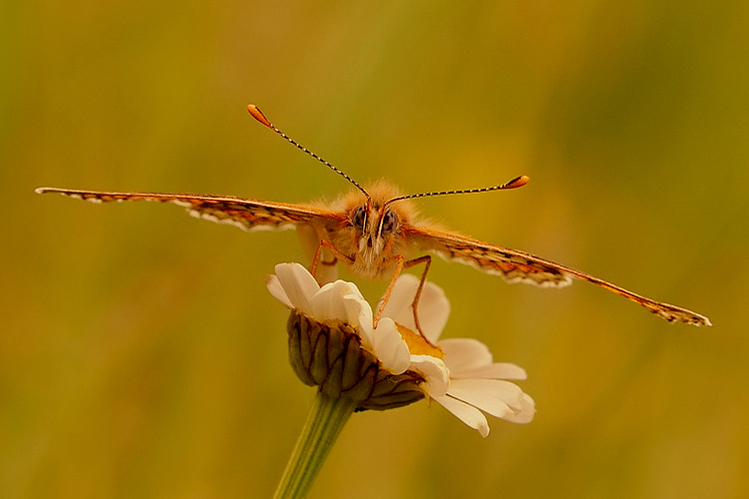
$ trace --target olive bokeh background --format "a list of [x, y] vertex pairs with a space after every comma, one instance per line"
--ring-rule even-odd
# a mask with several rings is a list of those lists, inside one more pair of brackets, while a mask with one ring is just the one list
[[[408, 193], [492, 185], [526, 173], [532, 182], [518, 191], [422, 200], [418, 205], [427, 216], [483, 240], [538, 253], [640, 292], [705, 313], [715, 324], [710, 330], [668, 324], [620, 298], [582, 282], [560, 291], [512, 285], [464, 266], [435, 261], [429, 278], [446, 289], [453, 311], [444, 336], [473, 336], [488, 344], [498, 360], [521, 364], [530, 376], [521, 386], [537, 400], [537, 418], [525, 427], [493, 419], [491, 435], [485, 440], [435, 404], [353, 416], [314, 487], [312, 497], [745, 497], [749, 492], [749, 341], [744, 311], [749, 293], [749, 96], [749, 3], [738, 0], [694, 4], [674, 1], [324, 2], [2, 2], [0, 90], [0, 174], [3, 204], [0, 356], [0, 494], [6, 497], [267, 497], [272, 493], [311, 403], [314, 391], [295, 380], [285, 357], [285, 310], [265, 291], [264, 278], [277, 262], [304, 259], [293, 232], [253, 233], [190, 218], [178, 207], [139, 203], [98, 206], [32, 192], [39, 185], [93, 189], [201, 192], [292, 202], [334, 197], [350, 188], [342, 180], [250, 119], [244, 106], [254, 102], [283, 130], [363, 183], [385, 177]], [[385, 282], [362, 283], [368, 298], [377, 299]]]

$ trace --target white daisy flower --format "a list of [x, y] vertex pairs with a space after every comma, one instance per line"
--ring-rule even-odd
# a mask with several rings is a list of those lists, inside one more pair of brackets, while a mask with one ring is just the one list
[[[339, 280], [321, 287], [301, 264], [276, 265], [276, 274], [269, 277], [268, 290], [293, 311], [289, 323], [291, 361], [298, 376], [307, 384], [315, 385], [335, 396], [345, 395], [357, 399], [359, 409], [386, 409], [409, 404], [426, 396], [438, 402], [469, 426], [488, 436], [489, 428], [485, 413], [516, 423], [530, 423], [535, 411], [533, 400], [511, 381], [526, 379], [525, 370], [513, 364], [493, 362], [491, 353], [485, 345], [475, 339], [450, 339], [438, 341], [450, 313], [450, 305], [442, 289], [431, 283], [425, 284], [418, 306], [419, 323], [428, 342], [418, 334], [411, 307], [419, 282], [413, 275], [403, 275], [397, 280], [377, 327], [373, 327], [373, 311], [355, 285]], [[359, 351], [351, 343], [352, 336], [358, 339]]]

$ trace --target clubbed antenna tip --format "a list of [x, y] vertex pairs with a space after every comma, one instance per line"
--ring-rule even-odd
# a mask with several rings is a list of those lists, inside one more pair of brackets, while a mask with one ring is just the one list
[[273, 129], [274, 128], [272, 124], [256, 106], [250, 103], [247, 108], [249, 113], [258, 121], [269, 128]]

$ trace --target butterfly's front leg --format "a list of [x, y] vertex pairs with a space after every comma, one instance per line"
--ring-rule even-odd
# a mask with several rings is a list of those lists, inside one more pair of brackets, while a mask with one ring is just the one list
[[337, 258], [329, 251], [327, 251], [320, 247], [321, 241], [327, 239], [325, 231], [312, 225], [303, 224], [296, 227], [296, 231], [303, 250], [308, 259], [307, 269], [311, 269], [315, 259], [324, 265], [316, 267], [317, 273], [313, 274], [318, 283], [322, 284], [333, 281], [338, 277], [336, 268]]
[[396, 282], [398, 278], [404, 269], [409, 268], [424, 263], [425, 267], [423, 272], [415, 295], [411, 305], [414, 317], [414, 321], [417, 331], [429, 345], [435, 346], [426, 336], [421, 327], [417, 311], [417, 307], [426, 281], [426, 276], [431, 264], [431, 256], [427, 255], [406, 261], [404, 255], [398, 255], [388, 260], [384, 263], [389, 263], [394, 262], [394, 272], [390, 283], [381, 301], [374, 319], [374, 326], [376, 327], [383, 313], [385, 306], [389, 300]]
[[387, 289], [379, 305], [373, 321], [373, 324], [376, 329], [387, 302], [388, 303], [396, 282], [404, 267], [405, 257], [401, 254], [386, 260], [382, 263], [389, 264], [394, 261], [394, 272]]
[[[353, 264], [353, 259], [344, 254], [334, 246], [331, 242], [326, 239], [321, 239], [314, 254], [310, 269], [310, 273], [317, 279], [316, 271], [317, 271], [318, 264], [329, 267], [335, 266], [339, 259], [349, 264]], [[333, 255], [332, 261], [325, 261], [322, 257], [323, 248], [327, 250]], [[321, 285], [328, 281], [324, 279], [319, 279], [326, 282], [320, 282]]]

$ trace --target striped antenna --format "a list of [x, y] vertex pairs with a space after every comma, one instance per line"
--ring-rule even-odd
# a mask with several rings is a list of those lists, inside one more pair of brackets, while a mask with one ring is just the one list
[[459, 194], [469, 194], [493, 191], [513, 189], [521, 187], [527, 184], [530, 180], [528, 176], [523, 175], [515, 178], [505, 183], [500, 185], [482, 188], [443, 191], [439, 191], [414, 194], [396, 197], [389, 200], [383, 205], [385, 206], [407, 199]]
[[261, 111], [255, 105], [251, 104], [247, 106], [249, 113], [259, 122], [274, 131], [287, 141], [298, 148], [298, 149], [314, 158], [326, 166], [346, 179], [350, 183], [360, 190], [364, 194], [368, 201], [371, 201], [370, 196], [364, 188], [347, 174], [324, 159], [300, 144], [288, 136], [269, 121]]

